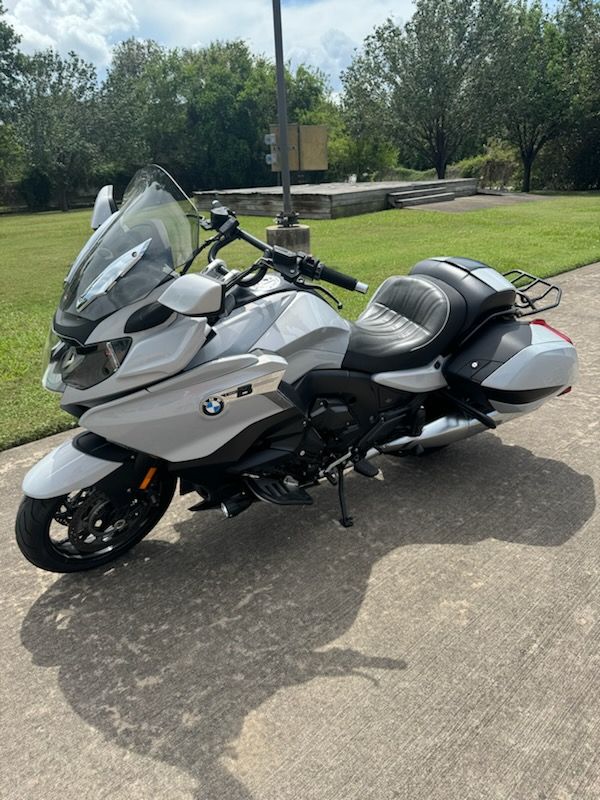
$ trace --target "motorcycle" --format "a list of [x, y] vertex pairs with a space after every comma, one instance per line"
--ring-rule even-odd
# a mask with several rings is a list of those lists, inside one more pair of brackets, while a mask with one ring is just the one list
[[[221, 509], [226, 518], [235, 517], [259, 501], [285, 506], [312, 504], [310, 489], [328, 481], [338, 489], [342, 526], [351, 526], [344, 478], [350, 469], [370, 479], [378, 474], [373, 457], [423, 455], [534, 411], [550, 399], [568, 392], [576, 379], [578, 355], [569, 337], [536, 316], [560, 303], [561, 288], [515, 268], [503, 275], [484, 263], [461, 257], [435, 257], [418, 262], [408, 275], [389, 277], [379, 286], [355, 323], [340, 317], [341, 304], [321, 282], [366, 294], [368, 286], [309, 255], [266, 244], [242, 229], [234, 213], [216, 201], [205, 219], [175, 181], [157, 165], [136, 172], [118, 210], [109, 187], [101, 189], [94, 208], [91, 236], [68, 272], [49, 336], [43, 386], [61, 394], [61, 407], [75, 417], [84, 430], [52, 451], [26, 474], [16, 525], [17, 542], [24, 556], [37, 567], [56, 572], [82, 571], [111, 562], [146, 536], [167, 510], [179, 480], [180, 494], [197, 493], [193, 511]], [[245, 242], [261, 253], [246, 269], [230, 269], [218, 254], [233, 242]], [[190, 271], [203, 251], [208, 251], [208, 265], [198, 271]]]

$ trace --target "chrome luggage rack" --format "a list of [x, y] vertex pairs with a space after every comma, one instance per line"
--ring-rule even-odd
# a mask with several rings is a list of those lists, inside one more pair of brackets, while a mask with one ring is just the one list
[[525, 316], [541, 313], [557, 307], [561, 301], [562, 291], [560, 287], [545, 280], [519, 269], [513, 269], [502, 274], [514, 285], [516, 292], [515, 310], [519, 316]]

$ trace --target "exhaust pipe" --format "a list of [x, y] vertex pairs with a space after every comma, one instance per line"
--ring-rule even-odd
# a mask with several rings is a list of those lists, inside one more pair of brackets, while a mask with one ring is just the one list
[[[415, 437], [403, 436], [381, 445], [377, 449], [373, 448], [367, 455], [369, 459], [378, 453], [394, 452], [412, 449], [417, 446], [428, 447], [440, 447], [469, 437], [488, 429], [478, 420], [457, 415], [447, 415], [424, 425], [421, 435]], [[497, 411], [492, 411], [488, 416], [498, 425], [511, 416]]]
[[237, 516], [249, 508], [252, 503], [252, 500], [242, 494], [237, 494], [227, 499], [221, 503], [221, 510], [226, 518], [230, 519]]

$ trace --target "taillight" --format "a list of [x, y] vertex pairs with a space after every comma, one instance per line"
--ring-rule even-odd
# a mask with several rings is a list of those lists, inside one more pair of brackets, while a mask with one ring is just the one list
[[572, 391], [572, 387], [570, 386], [568, 386], [560, 392], [558, 396], [566, 395]]
[[534, 325], [540, 325], [546, 328], [554, 333], [564, 340], [572, 344], [574, 343], [569, 336], [563, 332], [555, 328], [550, 325], [543, 319], [539, 318], [540, 319], [535, 319], [529, 323]]

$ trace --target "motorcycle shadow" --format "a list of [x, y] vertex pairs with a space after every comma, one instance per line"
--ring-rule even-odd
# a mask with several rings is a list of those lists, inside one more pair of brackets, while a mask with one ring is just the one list
[[560, 462], [537, 457], [524, 448], [505, 446], [494, 436], [482, 436], [426, 459], [382, 459], [386, 479], [382, 482], [352, 476], [347, 485], [357, 524], [346, 531], [331, 521], [338, 516], [334, 490], [316, 490], [314, 507], [287, 510], [258, 504], [241, 517], [222, 523], [213, 511], [174, 523], [180, 539], [174, 544], [152, 539], [140, 544], [132, 555], [104, 572], [60, 577], [31, 607], [22, 625], [22, 640], [38, 666], [58, 667], [60, 688], [76, 713], [118, 746], [185, 770], [196, 783], [196, 798], [248, 800], [252, 795], [224, 764], [247, 716], [279, 691], [324, 676], [362, 675], [376, 681], [382, 670], [402, 670], [408, 665], [393, 652], [393, 640], [381, 643], [381, 653], [366, 654], [350, 649], [327, 647], [351, 627], [360, 610], [373, 566], [385, 555], [407, 543], [474, 544], [487, 536], [537, 546], [558, 546], [575, 534], [592, 514], [595, 500], [592, 480]]

